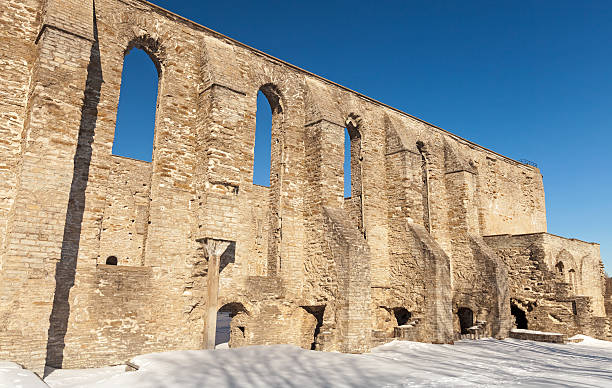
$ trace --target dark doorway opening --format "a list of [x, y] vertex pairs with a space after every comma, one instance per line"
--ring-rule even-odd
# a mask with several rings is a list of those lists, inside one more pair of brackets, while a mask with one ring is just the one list
[[109, 265], [118, 265], [118, 260], [116, 256], [109, 256], [106, 260], [106, 264]]
[[402, 326], [408, 324], [409, 321], [411, 317], [411, 312], [410, 312], [406, 309], [402, 307], [397, 307], [399, 308], [393, 308], [393, 312], [398, 326]]
[[469, 330], [468, 329], [473, 326], [473, 312], [470, 308], [461, 307], [460, 309], [459, 307], [457, 314], [459, 318], [460, 327], [461, 331], [461, 334], [469, 334]]
[[311, 350], [316, 350], [317, 340], [321, 328], [323, 324], [323, 320], [325, 305], [321, 306], [302, 306], [302, 308], [315, 317], [317, 321], [313, 336], [313, 341], [311, 344]]
[[525, 311], [517, 306], [515, 303], [511, 303], [511, 313], [515, 320], [516, 328], [521, 329], [528, 329], [528, 320], [527, 320]]
[[[231, 324], [233, 318], [238, 314], [242, 312], [246, 313], [246, 310], [241, 303], [234, 302], [223, 305], [218, 311], [217, 316], [215, 338], [215, 346], [220, 344], [229, 343], [232, 335]], [[238, 326], [239, 331], [235, 331], [235, 334], [240, 334], [244, 338], [246, 333], [245, 332], [245, 326]]]

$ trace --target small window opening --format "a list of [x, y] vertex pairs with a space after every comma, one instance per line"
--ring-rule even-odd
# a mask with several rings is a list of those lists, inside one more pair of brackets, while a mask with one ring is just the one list
[[269, 103], [262, 91], [260, 90], [257, 95], [256, 127], [255, 134], [254, 162], [253, 169], [253, 183], [259, 185], [269, 187], [270, 185], [271, 157], [271, 143], [272, 121], [272, 111]]
[[568, 272], [569, 278], [569, 282], [575, 293], [576, 291], [576, 274], [574, 269], [570, 269]]
[[559, 274], [563, 274], [564, 270], [564, 266], [563, 262], [558, 262], [555, 266], [556, 269]]
[[577, 306], [576, 301], [572, 301], [572, 309], [573, 315], [577, 315]]
[[525, 311], [517, 306], [513, 301], [511, 304], [511, 313], [514, 318], [515, 322], [515, 325], [517, 329], [528, 329], [528, 322]]
[[344, 162], [343, 166], [344, 178], [344, 198], [351, 198], [351, 143], [349, 133], [346, 127], [344, 130]]
[[117, 155], [150, 162], [152, 158], [159, 77], [158, 70], [151, 58], [144, 50], [137, 48], [132, 48], [126, 55], [124, 59], [115, 133], [112, 151], [113, 155]]
[[402, 326], [408, 324], [409, 321], [412, 315], [407, 309], [400, 307], [396, 308], [394, 308], [393, 311], [398, 326]]
[[459, 319], [461, 334], [469, 334], [469, 330], [467, 330], [473, 326], [473, 312], [470, 308], [461, 307], [460, 309], [459, 307], [457, 314], [459, 318]]
[[361, 170], [362, 155], [361, 144], [361, 132], [360, 134], [361, 118], [357, 115], [351, 112], [345, 122], [344, 147], [344, 162], [343, 166], [344, 174], [344, 198], [355, 198], [360, 197], [362, 193]]
[[109, 256], [106, 260], [106, 265], [118, 265], [118, 260], [116, 256]]

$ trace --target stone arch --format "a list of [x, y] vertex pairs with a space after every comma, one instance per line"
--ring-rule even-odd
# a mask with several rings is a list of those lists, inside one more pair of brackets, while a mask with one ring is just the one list
[[284, 100], [281, 92], [277, 85], [269, 82], [264, 84], [260, 87], [258, 91], [261, 91], [267, 99], [272, 111], [272, 115], [283, 113], [284, 109]]
[[172, 39], [172, 31], [162, 30], [163, 27], [152, 18], [148, 18], [138, 17], [135, 13], [129, 12], [122, 12], [110, 17], [111, 24], [110, 26], [116, 33], [118, 43], [124, 47], [124, 55], [135, 47], [139, 48], [146, 52], [151, 58], [158, 70], [160, 79], [167, 60], [167, 52], [166, 47], [172, 47], [168, 41]]
[[153, 38], [149, 35], [145, 34], [134, 37], [130, 40], [126, 46], [124, 52], [124, 57], [133, 49], [135, 48], [143, 50], [149, 57], [157, 70], [159, 79], [161, 79], [163, 71], [162, 61], [165, 57], [165, 53], [159, 40]]
[[141, 49], [147, 53], [155, 65], [161, 77], [165, 68], [170, 51], [176, 51], [175, 32], [166, 25], [158, 23], [154, 18], [142, 17], [140, 13], [136, 12], [125, 11], [123, 12], [118, 12], [105, 19], [104, 27], [106, 36], [113, 39], [112, 43], [126, 54], [133, 48], [137, 48]]
[[112, 255], [108, 257], [107, 257], [106, 261], [106, 265], [118, 265], [118, 260], [116, 256]]
[[245, 298], [240, 296], [233, 295], [231, 296], [220, 296], [218, 300], [218, 306], [233, 305], [240, 305], [241, 307], [247, 315], [251, 316], [254, 312], [255, 307]]

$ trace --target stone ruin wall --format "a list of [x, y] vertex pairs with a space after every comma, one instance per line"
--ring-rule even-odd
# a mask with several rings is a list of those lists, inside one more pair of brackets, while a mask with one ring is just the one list
[[[509, 269], [508, 278], [508, 286], [511, 302], [526, 315], [528, 329], [542, 331], [563, 333], [568, 335], [585, 334], [604, 339], [612, 340], [612, 314], [604, 308], [605, 282], [599, 251], [599, 245], [542, 233], [537, 234], [484, 236], [486, 243], [493, 248]], [[563, 271], [559, 270], [559, 262], [563, 262]]]
[[[58, 0], [22, 0], [0, 4], [0, 243], [0, 359], [13, 359], [37, 371], [44, 366], [89, 367], [122, 362], [140, 352], [202, 348], [207, 307], [209, 268], [202, 238], [235, 241], [230, 252], [221, 257], [218, 305], [233, 313], [231, 345], [291, 343], [308, 348], [360, 352], [395, 335], [399, 308], [411, 312], [410, 324], [401, 329], [401, 338], [443, 343], [452, 341], [459, 325], [456, 313], [459, 307], [471, 307], [477, 320], [487, 322], [486, 334], [504, 338], [512, 323], [508, 306], [513, 295], [512, 276], [515, 270], [496, 245], [480, 236], [547, 232], [543, 185], [539, 170], [508, 159], [422, 121], [304, 71], [140, 0], [98, 0], [94, 1]], [[152, 163], [145, 163], [111, 155], [124, 55], [132, 46], [144, 49], [153, 60], [160, 76]], [[252, 185], [257, 91], [262, 90], [273, 108], [271, 187]], [[344, 127], [352, 133], [353, 170], [351, 199], [343, 199]], [[589, 266], [580, 285], [594, 311], [604, 305], [596, 290], [600, 268]], [[106, 266], [108, 256], [117, 256], [120, 266]]]
[[606, 278], [605, 289], [605, 294], [604, 305], [607, 317], [612, 317], [612, 280], [611, 276]]

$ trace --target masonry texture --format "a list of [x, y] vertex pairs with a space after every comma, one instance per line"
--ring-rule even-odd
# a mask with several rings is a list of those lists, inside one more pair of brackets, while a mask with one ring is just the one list
[[[612, 284], [604, 275], [598, 245], [547, 234], [543, 182], [539, 170], [495, 153], [423, 121], [295, 67], [141, 0], [17, 0], [0, 2], [0, 356], [42, 373], [44, 366], [79, 368], [121, 363], [139, 353], [209, 347], [214, 343], [217, 310], [231, 316], [230, 346], [288, 343], [320, 351], [367, 352], [372, 346], [396, 338], [448, 344], [468, 333], [505, 338], [513, 327], [611, 339]], [[153, 158], [151, 163], [111, 155], [124, 57], [131, 48], [143, 49], [157, 67], [159, 78]], [[273, 111], [270, 187], [252, 184], [257, 92], [263, 91]], [[352, 197], [343, 198], [344, 128], [351, 138]]]

